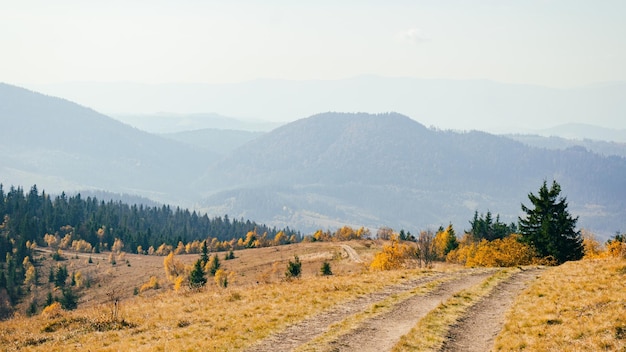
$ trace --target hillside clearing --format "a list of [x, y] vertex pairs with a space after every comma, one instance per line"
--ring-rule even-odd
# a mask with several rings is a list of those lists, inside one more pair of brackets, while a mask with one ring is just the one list
[[[162, 257], [128, 256], [129, 265], [120, 264], [113, 266], [94, 256], [94, 264], [87, 265], [86, 259], [66, 253], [66, 264], [85, 265], [94, 270], [93, 292], [83, 295], [78, 309], [73, 311], [54, 311], [29, 318], [21, 316], [0, 323], [0, 345], [3, 351], [23, 350], [42, 351], [90, 350], [109, 351], [123, 350], [152, 351], [204, 350], [253, 351], [374, 351], [405, 350], [407, 345], [416, 350], [477, 351], [490, 350], [568, 350], [572, 342], [577, 350], [621, 349], [626, 345], [625, 290], [626, 260], [583, 260], [552, 268], [470, 269], [437, 263], [433, 269], [409, 269], [372, 272], [354, 260], [339, 243], [306, 243], [279, 247], [238, 251], [236, 260], [223, 261], [228, 269], [237, 273], [236, 281], [226, 289], [219, 289], [212, 281], [204, 289], [175, 292], [166, 287], [122, 299], [117, 307], [102, 297], [112, 283], [127, 290], [140, 283], [138, 279], [162, 270]], [[375, 241], [354, 241], [346, 243], [366, 263], [382, 244]], [[284, 280], [285, 263], [295, 255], [303, 258], [303, 278], [291, 281]], [[330, 260], [335, 276], [319, 276], [320, 263]], [[180, 256], [184, 262], [192, 262], [197, 256]], [[427, 343], [418, 342], [415, 336], [433, 339]], [[105, 273], [102, 277], [94, 276], [99, 269]], [[500, 332], [494, 343], [492, 338]]]

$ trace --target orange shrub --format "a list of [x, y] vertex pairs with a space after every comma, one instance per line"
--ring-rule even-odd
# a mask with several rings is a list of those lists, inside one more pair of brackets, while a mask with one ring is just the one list
[[401, 244], [396, 240], [392, 240], [390, 244], [385, 244], [380, 252], [376, 254], [370, 265], [370, 269], [375, 270], [391, 270], [400, 268], [410, 259], [415, 257], [415, 249], [407, 244]]
[[151, 276], [148, 282], [145, 283], [140, 287], [139, 292], [144, 292], [150, 289], [158, 289], [159, 287], [159, 285], [158, 280], [156, 276]]
[[497, 267], [505, 267], [523, 265], [528, 265], [536, 262], [536, 253], [533, 248], [525, 244], [521, 243], [517, 240], [517, 235], [514, 234], [502, 239], [497, 239], [493, 241], [488, 241], [484, 239], [479, 243], [462, 244], [458, 249], [450, 252], [447, 258], [448, 261], [463, 263], [467, 266], [472, 267], [476, 266]]
[[54, 302], [48, 306], [44, 308], [41, 314], [44, 316], [52, 318], [60, 316], [62, 314], [63, 310], [60, 303], [58, 302]]
[[612, 240], [614, 241], [609, 241], [606, 246], [608, 256], [616, 258], [626, 258], [626, 242], [616, 241], [618, 240]]

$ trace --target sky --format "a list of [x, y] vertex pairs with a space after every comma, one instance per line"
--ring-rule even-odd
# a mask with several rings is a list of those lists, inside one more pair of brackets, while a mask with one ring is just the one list
[[610, 81], [626, 80], [626, 1], [502, 1], [327, 1], [305, 2], [283, 1], [75, 1], [71, 0], [41, 1], [2, 1], [0, 15], [0, 77], [2, 81], [18, 84], [88, 81], [126, 81], [144, 83], [169, 83], [178, 82], [229, 83], [265, 78], [297, 80], [317, 79], [332, 80], [367, 74], [397, 77], [468, 79], [488, 79], [502, 82], [567, 87]]
[[626, 1], [533, 0], [523, 1], [492, 0], [484, 1], [372, 1], [362, 0], [330, 1], [205, 1], [195, 0], [163, 1], [157, 0], [91, 1], [71, 0], [37, 1], [28, 0], [14, 1], [0, 0], [0, 81], [26, 87], [36, 87], [74, 82], [129, 82], [146, 84], [191, 83], [223, 84], [266, 79], [295, 80], [338, 80], [365, 75], [456, 80], [482, 79], [506, 83], [538, 85], [556, 88], [569, 88], [596, 84], [609, 81], [626, 81]]

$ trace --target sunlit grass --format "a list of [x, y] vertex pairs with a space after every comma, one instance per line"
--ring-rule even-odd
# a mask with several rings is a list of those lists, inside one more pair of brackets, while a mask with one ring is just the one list
[[[121, 304], [119, 319], [131, 324], [123, 328], [100, 331], [95, 331], [92, 324], [99, 319], [111, 319], [110, 307], [80, 309], [54, 317], [39, 316], [30, 318], [19, 317], [0, 324], [0, 345], [9, 350], [27, 349], [52, 351], [73, 348], [104, 351], [111, 350], [159, 351], [184, 350], [240, 350], [292, 324], [361, 295], [381, 290], [386, 286], [428, 274], [420, 270], [399, 270], [384, 272], [365, 272], [351, 275], [324, 277], [311, 277], [295, 281], [256, 285], [245, 288], [218, 289], [213, 286], [203, 291], [182, 293], [169, 292], [151, 297], [136, 297]], [[44, 331], [50, 324], [56, 325], [55, 329]], [[64, 325], [61, 321], [74, 322]]]
[[597, 351], [603, 350], [621, 351], [626, 349], [626, 269], [626, 260], [606, 259], [604, 260], [587, 260], [566, 263], [543, 273], [541, 277], [516, 299], [514, 305], [507, 315], [507, 322], [495, 342], [495, 350], [502, 351]]

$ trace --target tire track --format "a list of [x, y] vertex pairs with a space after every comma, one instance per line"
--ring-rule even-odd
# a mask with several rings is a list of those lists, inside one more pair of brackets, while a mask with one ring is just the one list
[[505, 321], [505, 313], [512, 305], [518, 294], [528, 286], [530, 282], [536, 279], [542, 268], [532, 268], [514, 274], [511, 278], [495, 287], [493, 291], [469, 309], [466, 315], [457, 322], [451, 329], [441, 350], [447, 352], [457, 351], [470, 352], [480, 352], [492, 350], [495, 338], [501, 330]]
[[346, 303], [336, 305], [332, 309], [304, 320], [288, 327], [283, 331], [272, 335], [247, 349], [250, 352], [263, 352], [290, 351], [307, 342], [328, 331], [330, 325], [340, 322], [349, 316], [355, 314], [364, 310], [372, 304], [395, 294], [410, 290], [418, 286], [423, 285], [436, 280], [450, 274], [436, 274], [406, 281], [399, 284], [390, 286], [380, 291], [364, 295]]
[[424, 296], [414, 296], [396, 305], [390, 312], [364, 322], [358, 328], [334, 341], [326, 348], [320, 349], [333, 352], [344, 351], [375, 352], [391, 350], [396, 343], [416, 325], [418, 321], [435, 308], [458, 292], [480, 283], [495, 272], [485, 270], [458, 277], [451, 281], [444, 283], [436, 290]]

